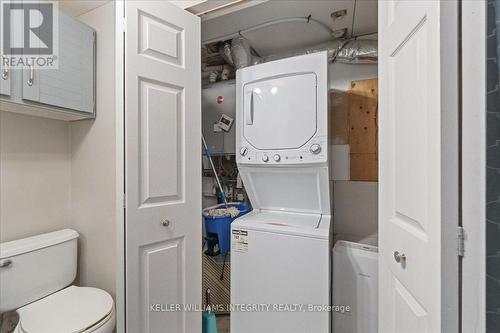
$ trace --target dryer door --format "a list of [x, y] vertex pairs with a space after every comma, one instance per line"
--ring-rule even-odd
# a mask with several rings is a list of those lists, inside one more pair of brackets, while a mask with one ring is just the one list
[[245, 84], [243, 88], [243, 107], [244, 111], [243, 128], [243, 134], [247, 141], [257, 149], [296, 149], [301, 147], [313, 137], [317, 129], [317, 79], [315, 73], [300, 73], [284, 76], [274, 77]]

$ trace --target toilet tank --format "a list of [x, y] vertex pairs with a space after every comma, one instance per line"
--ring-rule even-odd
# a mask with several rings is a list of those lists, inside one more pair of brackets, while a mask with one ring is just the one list
[[0, 243], [0, 313], [16, 309], [53, 293], [71, 284], [76, 277], [77, 267], [77, 239], [79, 235], [76, 231], [68, 229], [58, 231], [8, 242]]

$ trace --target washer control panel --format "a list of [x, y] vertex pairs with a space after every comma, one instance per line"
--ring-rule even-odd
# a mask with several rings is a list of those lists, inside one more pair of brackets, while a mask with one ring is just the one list
[[325, 163], [327, 160], [328, 143], [326, 137], [315, 137], [306, 144], [298, 149], [280, 150], [260, 150], [256, 149], [244, 140], [241, 141], [240, 149], [237, 158], [238, 163], [244, 164], [277, 165], [291, 165], [317, 163]]

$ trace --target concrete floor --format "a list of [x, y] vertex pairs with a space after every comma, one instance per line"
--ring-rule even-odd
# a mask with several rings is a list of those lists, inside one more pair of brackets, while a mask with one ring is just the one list
[[230, 316], [228, 315], [219, 315], [216, 317], [217, 323], [218, 333], [229, 333], [230, 331]]

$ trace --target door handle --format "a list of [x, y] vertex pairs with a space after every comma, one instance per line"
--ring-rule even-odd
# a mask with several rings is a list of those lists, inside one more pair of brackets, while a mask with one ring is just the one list
[[252, 90], [250, 93], [250, 105], [249, 112], [246, 112], [245, 115], [245, 124], [248, 125], [253, 125], [254, 113], [254, 93]]
[[32, 86], [34, 82], [34, 68], [33, 64], [30, 64], [29, 67], [29, 77], [27, 81], [28, 86]]
[[12, 260], [8, 259], [9, 260], [6, 260], [1, 263], [0, 264], [0, 268], [7, 268], [13, 265], [11, 264], [13, 263]]
[[406, 259], [407, 259], [405, 254], [397, 251], [395, 251], [394, 254], [394, 258], [396, 262], [402, 264], [404, 266], [406, 263]]
[[2, 56], [2, 62], [3, 68], [1, 76], [3, 80], [7, 80], [9, 75], [9, 71], [7, 59], [5, 56]]

